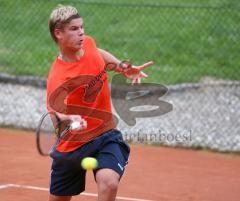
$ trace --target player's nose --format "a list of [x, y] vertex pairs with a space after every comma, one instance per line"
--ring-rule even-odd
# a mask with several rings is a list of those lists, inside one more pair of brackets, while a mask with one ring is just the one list
[[84, 30], [83, 29], [79, 29], [78, 31], [78, 35], [81, 36], [84, 34]]

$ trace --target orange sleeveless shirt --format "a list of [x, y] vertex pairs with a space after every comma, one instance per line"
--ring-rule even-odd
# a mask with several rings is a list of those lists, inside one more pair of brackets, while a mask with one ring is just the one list
[[[47, 85], [47, 107], [49, 111], [55, 111], [67, 114], [80, 114], [87, 122], [87, 126], [86, 130], [70, 132], [67, 139], [62, 138], [56, 149], [61, 152], [69, 152], [75, 150], [94, 138], [111, 129], [116, 127], [116, 126], [112, 118], [108, 119], [112, 115], [109, 86], [108, 81], [107, 74], [105, 70], [105, 63], [97, 48], [93, 39], [89, 36], [84, 36], [83, 45], [84, 54], [78, 62], [65, 62], [58, 58], [53, 63], [48, 76]], [[55, 105], [55, 100], [51, 100], [53, 93], [56, 99], [60, 99], [60, 107]], [[87, 140], [78, 140], [77, 136], [81, 136], [82, 135], [89, 136]], [[63, 96], [59, 96], [58, 93], [66, 94]], [[77, 108], [81, 106], [81, 109]]]

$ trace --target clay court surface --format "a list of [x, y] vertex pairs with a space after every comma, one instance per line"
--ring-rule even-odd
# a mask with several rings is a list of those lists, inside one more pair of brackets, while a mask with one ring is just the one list
[[[121, 181], [117, 200], [134, 201], [144, 201], [148, 200], [161, 201], [240, 201], [240, 155], [214, 153], [212, 152], [169, 148], [138, 145], [131, 145], [131, 153], [130, 162], [127, 168], [125, 175]], [[51, 160], [47, 157], [43, 157], [38, 154], [35, 147], [35, 133], [6, 129], [0, 129], [0, 201], [47, 201], [48, 195], [49, 172]], [[87, 180], [86, 192], [82, 195], [73, 198], [72, 201], [89, 201], [96, 200], [96, 186], [91, 171], [87, 176]]]

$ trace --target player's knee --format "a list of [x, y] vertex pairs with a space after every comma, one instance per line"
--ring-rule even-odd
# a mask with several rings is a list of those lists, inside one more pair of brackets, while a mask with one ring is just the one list
[[119, 182], [115, 180], [111, 179], [113, 180], [109, 180], [109, 181], [105, 183], [105, 187], [108, 189], [110, 190], [108, 191], [116, 191], [118, 187]]
[[100, 188], [99, 190], [106, 193], [109, 192], [109, 193], [117, 191], [118, 186], [119, 182], [116, 178], [107, 178], [103, 179], [103, 180], [99, 182], [99, 188]]

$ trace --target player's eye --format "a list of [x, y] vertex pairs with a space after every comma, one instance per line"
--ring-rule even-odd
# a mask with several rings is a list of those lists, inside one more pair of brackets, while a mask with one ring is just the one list
[[78, 27], [72, 27], [71, 30], [76, 31], [74, 30], [78, 30]]

